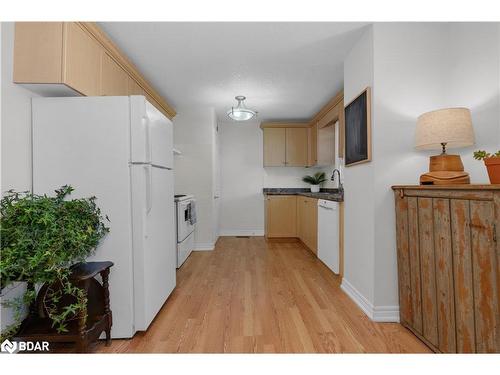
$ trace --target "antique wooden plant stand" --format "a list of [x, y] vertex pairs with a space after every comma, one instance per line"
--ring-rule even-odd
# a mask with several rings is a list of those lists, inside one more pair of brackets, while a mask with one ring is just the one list
[[[110, 335], [112, 323], [112, 315], [109, 302], [109, 286], [108, 282], [110, 269], [113, 265], [112, 261], [92, 262], [80, 263], [73, 266], [71, 278], [74, 284], [85, 291], [88, 299], [86, 310], [82, 312], [81, 316], [77, 319], [70, 321], [67, 326], [68, 332], [59, 333], [52, 326], [52, 321], [48, 318], [46, 309], [43, 304], [43, 298], [50, 286], [46, 284], [40, 289], [35, 304], [30, 307], [29, 315], [23, 322], [14, 340], [19, 341], [47, 341], [52, 344], [61, 343], [75, 343], [77, 352], [86, 353], [90, 343], [98, 339], [103, 331], [106, 336], [106, 345], [110, 344]], [[99, 274], [101, 276], [102, 284], [94, 278]], [[63, 298], [62, 304], [69, 302]]]

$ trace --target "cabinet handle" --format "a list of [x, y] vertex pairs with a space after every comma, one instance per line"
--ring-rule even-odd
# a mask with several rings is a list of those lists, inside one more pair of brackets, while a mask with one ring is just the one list
[[496, 242], [497, 242], [496, 226], [495, 222], [493, 225], [493, 241]]

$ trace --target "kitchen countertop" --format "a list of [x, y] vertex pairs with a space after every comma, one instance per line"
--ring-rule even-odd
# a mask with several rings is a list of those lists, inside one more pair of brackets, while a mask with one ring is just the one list
[[327, 188], [323, 188], [317, 193], [312, 193], [309, 188], [263, 188], [263, 195], [297, 195], [309, 197], [318, 199], [322, 199], [334, 201], [339, 202], [343, 202], [343, 193], [337, 189]]

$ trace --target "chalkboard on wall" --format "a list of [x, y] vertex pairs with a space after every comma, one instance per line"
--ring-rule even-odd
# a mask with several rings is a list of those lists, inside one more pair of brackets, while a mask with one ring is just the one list
[[370, 88], [366, 88], [363, 92], [345, 107], [345, 166], [348, 166], [372, 160], [371, 159], [371, 101]]

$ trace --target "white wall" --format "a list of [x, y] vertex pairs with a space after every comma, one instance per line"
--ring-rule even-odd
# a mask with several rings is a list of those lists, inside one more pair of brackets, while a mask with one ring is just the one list
[[[373, 301], [374, 289], [374, 233], [373, 220], [375, 215], [374, 210], [374, 163], [365, 163], [350, 167], [344, 168], [344, 220], [345, 226], [344, 249], [344, 277], [343, 288], [360, 294], [369, 301]], [[348, 103], [366, 88], [373, 86], [373, 29], [370, 25], [365, 32], [347, 56], [344, 63], [344, 102]]]
[[448, 39], [450, 46], [450, 60], [446, 96], [447, 106], [463, 106], [471, 109], [476, 140], [476, 145], [460, 151], [465, 169], [470, 173], [472, 182], [489, 182], [487, 172], [482, 163], [474, 160], [472, 154], [475, 149], [482, 148], [494, 151], [498, 150], [500, 131], [496, 125], [500, 120], [499, 93], [500, 69], [499, 71], [500, 53], [498, 23], [454, 23], [448, 25]]
[[[428, 170], [428, 156], [437, 152], [422, 152], [414, 150], [414, 135], [416, 119], [421, 113], [438, 108], [453, 106], [464, 106], [471, 109], [476, 137], [476, 146], [454, 151], [462, 155], [466, 170], [470, 173], [473, 183], [488, 182], [483, 164], [473, 160], [471, 156], [473, 149], [481, 148], [498, 149], [499, 131], [499, 42], [496, 24], [381, 23], [374, 25], [356, 45], [345, 63], [345, 86], [346, 100], [359, 92], [359, 77], [373, 75], [372, 139], [373, 161], [369, 164], [345, 168], [346, 199], [345, 252], [346, 286], [352, 286], [359, 295], [358, 302], [367, 304], [373, 318], [380, 320], [396, 320], [398, 301], [394, 197], [390, 186], [396, 184], [417, 184], [419, 175]], [[373, 49], [373, 66], [360, 65], [356, 58], [356, 52], [361, 48], [367, 54]], [[361, 221], [366, 238], [362, 240], [353, 222], [356, 218]], [[368, 278], [372, 278], [373, 290], [367, 289]], [[369, 207], [363, 212], [361, 208], [360, 200]], [[372, 46], [367, 39], [371, 32], [373, 36]], [[364, 262], [359, 258], [359, 254], [367, 254]], [[355, 187], [361, 183], [365, 190]], [[374, 270], [367, 272], [366, 267]]]
[[220, 126], [221, 176], [221, 235], [262, 235], [264, 227], [264, 204], [262, 192], [264, 177], [262, 152], [258, 151], [262, 149], [262, 130], [255, 124], [245, 124], [223, 123]]
[[2, 109], [1, 120], [1, 192], [11, 189], [23, 191], [31, 190], [32, 180], [31, 147], [31, 98], [37, 95], [12, 82], [13, 72], [14, 23], [1, 22], [1, 29], [1, 56], [1, 105]]
[[[261, 190], [265, 187], [310, 187], [302, 181], [302, 177], [314, 173], [319, 170], [324, 170], [330, 176], [333, 167], [319, 168], [284, 167], [263, 167], [263, 133], [258, 123], [244, 123], [244, 124], [225, 122], [220, 125], [221, 169], [221, 214], [220, 231], [221, 235], [264, 235], [264, 197]], [[323, 187], [333, 187], [332, 183], [326, 182]]]
[[[2, 193], [10, 189], [21, 191], [31, 190], [32, 182], [31, 143], [31, 99], [35, 94], [19, 86], [12, 83], [13, 69], [13, 58], [14, 24], [2, 22], [0, 28], [0, 50], [1, 74], [0, 85], [1, 89], [0, 102], [0, 111], [1, 167], [0, 192]], [[0, 298], [4, 301], [19, 297], [25, 290], [24, 284], [17, 283], [10, 288], [6, 288]], [[12, 310], [2, 306], [1, 308], [0, 321], [2, 330], [14, 322]]]
[[174, 129], [174, 146], [181, 151], [182, 155], [174, 157], [175, 194], [192, 194], [196, 197], [197, 221], [195, 234], [196, 250], [212, 250], [216, 240], [214, 224], [217, 220], [214, 207], [214, 154], [214, 129], [217, 125], [214, 108], [200, 108], [196, 109], [179, 110], [179, 114], [173, 119]]
[[[394, 195], [390, 186], [398, 184], [418, 184], [418, 177], [428, 169], [428, 156], [437, 152], [422, 152], [414, 150], [414, 135], [416, 119], [422, 113], [446, 106], [447, 81], [446, 76], [449, 69], [447, 26], [443, 24], [413, 24], [375, 24], [374, 29], [374, 95], [373, 118], [374, 128], [373, 137], [375, 177], [374, 184], [374, 199], [376, 216], [372, 218], [375, 229], [374, 267], [375, 271], [374, 285], [375, 291], [373, 302], [375, 307], [383, 307], [397, 311], [398, 298]], [[376, 220], [382, 216], [385, 220]]]

